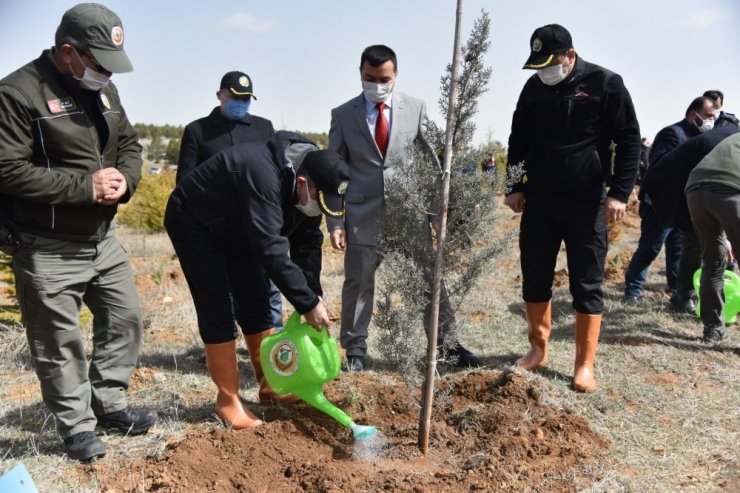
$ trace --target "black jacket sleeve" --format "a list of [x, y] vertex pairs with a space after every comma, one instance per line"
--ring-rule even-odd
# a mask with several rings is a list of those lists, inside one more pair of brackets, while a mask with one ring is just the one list
[[515, 178], [516, 174], [520, 173], [519, 166], [524, 165], [527, 152], [527, 148], [529, 140], [528, 130], [529, 126], [526, 119], [525, 102], [527, 84], [521, 92], [515, 111], [513, 115], [511, 132], [509, 137], [508, 146], [507, 173], [509, 180], [514, 182], [507, 194], [523, 191], [523, 174]]
[[185, 127], [182, 137], [176, 177], [176, 182], [180, 183], [181, 179], [185, 176], [197, 166], [198, 162], [198, 150], [197, 141], [194, 135], [194, 127], [195, 123], [191, 123]]
[[[313, 236], [304, 231], [302, 237], [297, 231], [293, 235], [298, 243], [294, 252], [287, 236], [282, 235], [283, 219], [281, 184], [280, 178], [266, 152], [262, 157], [262, 163], [245, 167], [241, 184], [245, 189], [243, 194], [244, 219], [249, 238], [261, 264], [270, 278], [299, 313], [303, 314], [314, 308], [319, 302], [318, 293], [309, 286], [309, 280], [302, 269], [291, 257], [300, 258], [299, 262], [304, 266], [312, 266], [313, 271], [320, 270], [321, 256], [321, 243], [317, 241], [317, 235], [321, 235], [318, 222], [307, 224], [306, 228], [312, 227], [317, 231]], [[318, 271], [314, 275], [318, 279]]]
[[321, 247], [323, 243], [324, 236], [320, 229], [321, 216], [316, 217], [307, 217], [300, 222], [297, 228], [293, 231], [289, 237], [290, 249], [290, 256], [293, 262], [301, 268], [306, 279], [309, 288], [319, 296], [323, 296], [323, 292], [320, 281], [320, 277], [322, 262], [322, 252]]
[[609, 123], [609, 130], [612, 142], [616, 145], [613, 168], [608, 195], [626, 203], [633, 189], [638, 174], [639, 168], [641, 145], [641, 138], [639, 126], [634, 107], [629, 93], [624, 85], [622, 78], [617, 74], [613, 74], [606, 83], [606, 92], [605, 115]]

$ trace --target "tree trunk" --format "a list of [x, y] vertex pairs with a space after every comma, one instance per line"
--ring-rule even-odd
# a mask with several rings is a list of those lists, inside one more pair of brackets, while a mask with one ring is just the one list
[[422, 405], [420, 415], [418, 442], [419, 449], [425, 455], [429, 452], [429, 437], [434, 396], [434, 389], [437, 364], [437, 342], [441, 279], [446, 235], [447, 212], [449, 200], [450, 172], [453, 145], [452, 141], [459, 83], [460, 47], [460, 36], [463, 8], [463, 0], [457, 0], [457, 6], [455, 32], [449, 101], [445, 135], [442, 183], [442, 205], [439, 217], [440, 225], [435, 264], [433, 275], [432, 304], [428, 337], [426, 371], [422, 392]]

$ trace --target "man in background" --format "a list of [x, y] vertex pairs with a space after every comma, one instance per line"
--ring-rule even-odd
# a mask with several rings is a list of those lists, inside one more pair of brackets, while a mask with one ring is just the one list
[[711, 343], [718, 343], [728, 336], [723, 312], [724, 298], [724, 272], [727, 261], [727, 250], [724, 239], [725, 234], [736, 251], [740, 251], [740, 134], [734, 133], [723, 140], [696, 165], [689, 175], [685, 189], [687, 202], [693, 225], [701, 244], [702, 252], [702, 271], [700, 283], [701, 318], [703, 325], [703, 341]]
[[182, 138], [177, 171], [177, 182], [206, 160], [226, 148], [237, 144], [268, 141], [274, 133], [273, 125], [269, 120], [249, 113], [252, 100], [256, 100], [252, 81], [248, 75], [239, 71], [230, 71], [223, 76], [220, 83], [220, 89], [215, 93], [220, 104], [213, 109], [209, 115], [192, 122], [185, 127]]
[[[142, 165], [141, 146], [121, 104], [116, 87], [110, 81], [110, 75], [134, 70], [124, 50], [124, 32], [119, 16], [100, 4], [80, 4], [66, 11], [57, 30], [54, 47], [0, 81], [0, 191], [12, 204], [4, 219], [21, 239], [12, 261], [19, 305], [43, 399], [54, 417], [68, 457], [84, 461], [105, 456], [105, 446], [95, 433], [95, 426], [129, 435], [145, 434], [157, 421], [157, 413], [129, 408], [125, 393], [141, 349], [143, 328], [140, 306], [129, 261], [115, 234], [112, 222], [119, 203], [129, 202], [139, 181]], [[84, 339], [79, 323], [82, 302], [92, 311], [92, 358], [88, 366]]]
[[[365, 370], [368, 330], [374, 304], [375, 274], [379, 261], [377, 247], [381, 234], [378, 222], [384, 199], [384, 179], [392, 174], [393, 161], [390, 157], [409, 159], [408, 141], [412, 140], [427, 152], [431, 159], [437, 162], [434, 152], [426, 138], [427, 116], [424, 102], [396, 91], [397, 59], [394, 51], [385, 45], [372, 45], [363, 50], [359, 69], [363, 93], [333, 110], [329, 138], [329, 147], [344, 158], [349, 168], [350, 177], [344, 216], [334, 217], [326, 216], [333, 248], [345, 252], [345, 278], [342, 291], [342, 309], [340, 341], [346, 351], [348, 368], [355, 371]], [[446, 290], [442, 290], [440, 304], [438, 346], [442, 348], [446, 336], [455, 325], [455, 318]], [[443, 355], [455, 360], [459, 367], [479, 366], [479, 360], [458, 342]]]
[[704, 92], [703, 96], [711, 99], [714, 103], [717, 114], [715, 120], [714, 126], [719, 128], [727, 125], [738, 126], [740, 121], [734, 114], [723, 111], [724, 95], [720, 90], [708, 90]]
[[[266, 142], [274, 135], [274, 129], [270, 120], [249, 113], [252, 101], [256, 99], [252, 80], [247, 74], [239, 71], [229, 71], [222, 78], [216, 96], [220, 104], [212, 110], [209, 115], [192, 122], [185, 127], [182, 138], [177, 171], [176, 182], [178, 183], [189, 173], [199, 165], [219, 152], [234, 145], [252, 142]], [[274, 326], [278, 331], [283, 327], [282, 312], [282, 301], [280, 293], [276, 286], [271, 282], [270, 300], [274, 319]]]
[[[628, 305], [635, 305], [640, 302], [649, 267], [657, 257], [664, 244], [666, 248], [665, 259], [666, 278], [667, 286], [671, 294], [670, 302], [675, 309], [692, 313], [695, 308], [690, 282], [682, 284], [679, 295], [678, 277], [682, 248], [680, 231], [669, 226], [665, 218], [661, 219], [655, 212], [651, 195], [663, 194], [665, 188], [660, 181], [648, 180], [648, 176], [655, 173], [655, 168], [661, 158], [687, 140], [713, 127], [714, 115], [714, 104], [706, 97], [697, 97], [688, 105], [683, 119], [662, 129], [656, 136], [650, 154], [650, 163], [643, 176], [638, 196], [641, 233], [636, 250], [625, 272], [625, 289], [623, 302]], [[671, 169], [665, 169], [669, 174]]]

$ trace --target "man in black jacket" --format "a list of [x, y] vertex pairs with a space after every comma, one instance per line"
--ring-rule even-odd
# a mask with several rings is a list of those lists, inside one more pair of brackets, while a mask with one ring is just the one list
[[[621, 220], [637, 176], [640, 156], [640, 131], [630, 96], [619, 75], [581, 59], [574, 50], [570, 33], [561, 25], [552, 24], [536, 29], [530, 40], [531, 53], [523, 68], [538, 71], [525, 84], [514, 113], [509, 144], [508, 168], [511, 175], [520, 177], [506, 196], [506, 204], [515, 212], [523, 212], [520, 233], [521, 262], [523, 277], [523, 295], [527, 311], [531, 349], [516, 364], [530, 370], [547, 362], [547, 344], [551, 327], [552, 284], [557, 255], [564, 240], [567, 252], [570, 287], [576, 312], [576, 353], [573, 389], [590, 393], [596, 389], [593, 367], [600, 329], [603, 306], [602, 284], [607, 246], [606, 224]], [[612, 170], [612, 144], [616, 145]]]
[[670, 300], [671, 306], [680, 311], [693, 313], [695, 306], [692, 296], [693, 288], [678, 281], [682, 246], [681, 232], [660, 221], [654, 211], [650, 197], [646, 192], [649, 188], [644, 185], [648, 175], [664, 156], [690, 138], [707, 131], [712, 125], [715, 113], [714, 104], [708, 97], [696, 97], [686, 109], [684, 119], [665, 127], [658, 132], [651, 149], [649, 165], [645, 173], [638, 196], [640, 202], [639, 213], [641, 220], [641, 235], [636, 249], [625, 272], [625, 283], [624, 304], [635, 305], [640, 301], [649, 266], [657, 257], [664, 243], [667, 286], [672, 294]]
[[737, 126], [727, 125], [703, 133], [688, 139], [650, 167], [643, 183], [646, 198], [649, 199], [657, 220], [662, 224], [679, 230], [681, 237], [681, 254], [678, 269], [677, 290], [671, 300], [672, 304], [676, 303], [675, 299], [691, 299], [690, 308], [695, 310], [693, 280], [694, 272], [701, 267], [701, 247], [692, 223], [684, 191], [690, 172], [718, 143], [739, 130]]
[[270, 139], [275, 132], [270, 120], [249, 113], [252, 99], [256, 99], [251, 78], [243, 72], [233, 71], [227, 73], [222, 77], [219, 90], [215, 93], [220, 103], [209, 115], [192, 122], [185, 127], [182, 138], [176, 179], [178, 183], [190, 172], [210, 157], [230, 146], [251, 142], [264, 142]]
[[[202, 163], [219, 152], [234, 145], [252, 142], [266, 142], [274, 135], [274, 129], [270, 120], [249, 113], [252, 100], [256, 100], [253, 83], [248, 75], [239, 71], [230, 71], [222, 77], [219, 90], [215, 93], [220, 103], [209, 115], [192, 122], [185, 127], [182, 138], [177, 171], [176, 182], [178, 183], [189, 173]], [[276, 328], [282, 328], [282, 302], [279, 290], [271, 282], [270, 300]]]
[[313, 143], [294, 133], [280, 131], [269, 142], [245, 144], [230, 147], [203, 163], [178, 184], [169, 199], [165, 215], [165, 224], [189, 285], [196, 309], [201, 337], [204, 342], [209, 373], [218, 389], [216, 413], [226, 423], [236, 429], [257, 426], [261, 422], [243, 406], [238, 396], [239, 382], [236, 354], [237, 323], [245, 335], [254, 372], [260, 384], [259, 397], [261, 402], [273, 401], [275, 397], [262, 372], [259, 348], [263, 338], [275, 332], [270, 310], [268, 277], [272, 279], [286, 298], [317, 330], [329, 324], [328, 311], [323, 301], [320, 282], [322, 233], [319, 228], [322, 214], [342, 215], [343, 211], [343, 196], [348, 183], [348, 169], [341, 157], [332, 151], [320, 151]]

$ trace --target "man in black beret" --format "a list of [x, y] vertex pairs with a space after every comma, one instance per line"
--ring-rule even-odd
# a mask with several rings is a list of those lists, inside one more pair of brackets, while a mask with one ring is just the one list
[[209, 372], [218, 389], [215, 413], [233, 429], [250, 428], [262, 423], [242, 403], [238, 395], [239, 381], [236, 353], [237, 324], [245, 336], [253, 369], [260, 384], [259, 397], [261, 403], [275, 402], [277, 397], [265, 380], [261, 367], [260, 342], [274, 331], [274, 320], [271, 316], [268, 279], [272, 279], [285, 297], [317, 330], [330, 325], [327, 308], [323, 300], [320, 280], [323, 234], [320, 230], [321, 214], [340, 217], [343, 213], [343, 198], [349, 175], [346, 163], [334, 151], [318, 150], [314, 143], [295, 133], [279, 131], [268, 142], [237, 145], [226, 149], [204, 162], [179, 182], [169, 199], [164, 221], [190, 288], [198, 317], [200, 335], [205, 344], [206, 360]]

